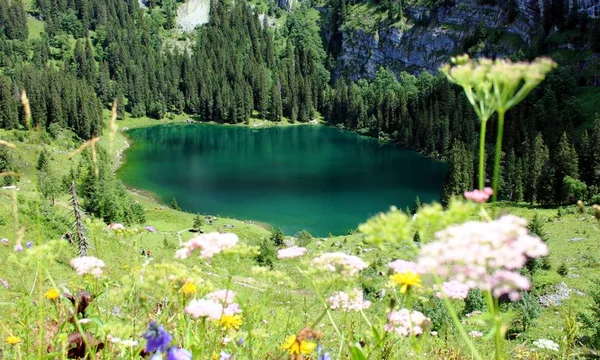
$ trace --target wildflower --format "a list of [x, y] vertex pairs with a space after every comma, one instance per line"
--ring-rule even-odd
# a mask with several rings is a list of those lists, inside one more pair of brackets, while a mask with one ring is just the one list
[[315, 269], [328, 272], [336, 272], [345, 277], [352, 277], [362, 270], [366, 268], [367, 264], [359, 258], [355, 256], [349, 255], [339, 252], [334, 252], [330, 253], [326, 253], [312, 260], [312, 265]]
[[294, 258], [302, 256], [306, 253], [306, 248], [303, 247], [293, 246], [288, 248], [278, 250], [278, 258], [281, 259]]
[[442, 298], [447, 297], [453, 299], [464, 299], [467, 297], [469, 290], [470, 290], [468, 286], [464, 284], [454, 280], [453, 281], [445, 282], [440, 287], [436, 285], [433, 287], [437, 290], [439, 290], [436, 294], [437, 298]]
[[139, 342], [135, 340], [129, 339], [125, 339], [127, 340], [120, 340], [119, 343], [125, 347], [127, 347], [131, 348], [139, 346]]
[[544, 339], [539, 339], [535, 341], [534, 340], [533, 345], [536, 347], [540, 349], [545, 349], [555, 351], [559, 351], [559, 345], [553, 341], [552, 340]]
[[147, 341], [146, 348], [146, 352], [152, 352], [156, 351], [165, 352], [169, 343], [171, 342], [172, 338], [170, 334], [165, 330], [163, 326], [157, 325], [156, 322], [152, 321], [147, 332], [142, 335]]
[[320, 344], [317, 348], [317, 360], [332, 360], [331, 356], [328, 353], [323, 351], [323, 348]]
[[5, 238], [1, 238], [3, 239], [0, 239], [0, 244], [7, 246], [9, 245], [9, 240]]
[[148, 231], [148, 232], [155, 233], [156, 231], [154, 227], [150, 226], [146, 226], [144, 229]]
[[363, 292], [355, 287], [350, 293], [340, 292], [336, 293], [330, 297], [327, 300], [330, 305], [331, 309], [339, 309], [344, 312], [355, 311], [360, 311], [369, 308], [371, 304], [370, 302], [363, 299]]
[[114, 315], [119, 315], [120, 313], [120, 308], [119, 306], [115, 306], [112, 311], [111, 313]]
[[20, 252], [23, 251], [23, 246], [19, 243], [14, 246], [14, 251]]
[[296, 335], [290, 335], [281, 346], [282, 350], [287, 350], [290, 355], [300, 355], [309, 354], [314, 351], [317, 345], [315, 343], [304, 340], [299, 340]]
[[212, 300], [200, 299], [202, 300], [192, 300], [185, 309], [185, 312], [189, 314], [194, 318], [205, 317], [212, 320], [219, 320], [223, 312], [223, 306], [219, 303]]
[[421, 281], [420, 277], [416, 272], [408, 271], [403, 273], [397, 273], [391, 276], [390, 277], [391, 282], [396, 285], [401, 285], [400, 293], [404, 294], [412, 287], [421, 287]]
[[430, 329], [432, 324], [430, 319], [428, 318], [422, 313], [418, 311], [411, 311], [407, 309], [402, 309], [398, 311], [390, 311], [387, 315], [388, 323], [384, 326], [384, 330], [390, 332], [394, 332], [399, 335], [405, 337], [413, 335], [418, 335], [422, 334], [424, 330]]
[[443, 278], [460, 282], [471, 288], [478, 288], [483, 291], [491, 290], [494, 296], [499, 297], [508, 293], [512, 300], [518, 298], [518, 290], [528, 290], [529, 286], [528, 280], [512, 270], [516, 270], [522, 267], [528, 259], [547, 255], [549, 249], [539, 238], [528, 234], [527, 221], [518, 217], [509, 215], [494, 221], [486, 222], [467, 222], [463, 224], [450, 227], [436, 234], [437, 241], [424, 245], [421, 250], [418, 262], [428, 274], [436, 274]]
[[188, 351], [184, 349], [174, 346], [173, 346], [169, 348], [167, 355], [167, 360], [191, 360], [192, 358], [192, 354]]
[[28, 241], [26, 244], [26, 248], [30, 249], [30, 247], [31, 249], [33, 245], [32, 241]]
[[88, 256], [83, 257], [75, 258], [71, 260], [70, 264], [76, 271], [79, 275], [83, 275], [90, 274], [98, 278], [102, 273], [102, 268], [105, 267], [105, 263], [101, 260], [94, 257]]
[[243, 323], [241, 315], [225, 315], [225, 314], [219, 319], [219, 324], [223, 329], [228, 330], [232, 329], [234, 330], [238, 330], [242, 324]]
[[112, 223], [108, 225], [108, 229], [114, 231], [118, 231], [125, 230], [125, 229], [124, 225], [117, 223]]
[[55, 288], [51, 288], [45, 293], [45, 297], [49, 300], [53, 301], [57, 299], [60, 295], [57, 290], [53, 289]]
[[192, 295], [196, 293], [197, 289], [194, 283], [193, 283], [189, 281], [187, 282], [186, 282], [182, 288], [182, 292], [186, 295]]
[[403, 273], [409, 271], [416, 273], [422, 273], [422, 271], [417, 263], [409, 261], [407, 261], [399, 259], [392, 262], [388, 264], [388, 268], [389, 267], [396, 273]]
[[9, 286], [8, 282], [0, 278], [0, 283], [6, 288], [4, 289], [8, 289], [9, 287]]
[[236, 294], [232, 291], [228, 289], [224, 290], [220, 290], [212, 292], [206, 295], [205, 297], [209, 299], [214, 301], [219, 302], [226, 304], [230, 304], [233, 303], [233, 300]]
[[238, 239], [237, 235], [229, 233], [221, 234], [222, 233], [213, 232], [213, 233], [198, 235], [194, 237], [187, 242], [183, 244], [184, 247], [176, 252], [175, 258], [184, 259], [190, 256], [196, 249], [200, 249], [200, 257], [207, 259], [211, 259], [215, 255], [225, 250], [233, 248], [238, 243]]
[[223, 311], [223, 314], [228, 315], [241, 314], [242, 312], [243, 311], [239, 308], [239, 304], [235, 303], [233, 303], [226, 306]]
[[6, 342], [11, 345], [15, 345], [21, 342], [21, 338], [17, 336], [10, 336], [6, 338]]
[[223, 351], [221, 351], [221, 353], [219, 355], [219, 360], [229, 360], [233, 359], [233, 355], [227, 353]]
[[478, 338], [483, 336], [483, 333], [479, 331], [474, 330], [469, 332], [469, 335], [474, 338]]
[[475, 190], [468, 192], [464, 191], [464, 197], [468, 200], [470, 200], [479, 203], [485, 203], [493, 193], [493, 189], [491, 188], [487, 187], [482, 190], [475, 189]]

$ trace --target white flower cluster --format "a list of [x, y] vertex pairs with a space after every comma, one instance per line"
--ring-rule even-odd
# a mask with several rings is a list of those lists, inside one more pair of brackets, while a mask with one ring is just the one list
[[352, 277], [357, 274], [361, 270], [365, 269], [368, 265], [362, 260], [355, 256], [339, 252], [334, 252], [330, 253], [326, 253], [312, 260], [312, 265], [315, 269], [328, 272], [336, 272], [346, 277]]
[[74, 268], [78, 275], [84, 275], [89, 274], [98, 277], [102, 274], [103, 270], [102, 269], [105, 265], [104, 261], [94, 257], [90, 256], [85, 256], [72, 259], [70, 263], [73, 268]]
[[397, 333], [395, 334], [406, 337], [414, 335], [421, 335], [425, 330], [429, 330], [432, 325], [430, 318], [428, 318], [422, 313], [418, 311], [411, 311], [405, 308], [398, 311], [391, 311], [387, 313], [388, 322], [384, 327], [385, 331]]
[[182, 245], [185, 246], [176, 252], [175, 258], [184, 259], [190, 256], [196, 249], [200, 249], [200, 257], [207, 259], [211, 259], [215, 255], [225, 250], [233, 248], [238, 243], [238, 239], [237, 235], [230, 233], [225, 233], [223, 234], [215, 232], [199, 235], [194, 237]]
[[349, 293], [344, 292], [340, 292], [336, 293], [330, 297], [327, 300], [330, 305], [331, 309], [335, 310], [338, 309], [345, 312], [356, 311], [360, 311], [369, 308], [371, 304], [369, 301], [363, 299], [363, 292], [356, 288]]
[[533, 345], [539, 349], [545, 349], [554, 351], [558, 352], [559, 350], [559, 345], [553, 341], [552, 340], [544, 339], [539, 339], [535, 341], [534, 340]]

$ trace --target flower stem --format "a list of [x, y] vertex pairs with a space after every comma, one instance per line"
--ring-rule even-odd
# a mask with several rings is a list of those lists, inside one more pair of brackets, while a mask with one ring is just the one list
[[479, 161], [479, 190], [484, 190], [485, 164], [485, 145], [486, 129], [487, 119], [485, 120], [482, 119], [481, 124], [480, 138]]
[[504, 123], [504, 118], [505, 110], [498, 110], [498, 125], [496, 145], [495, 154], [494, 171], [493, 184], [493, 203], [497, 202], [498, 187], [500, 168], [500, 160], [502, 148], [503, 131]]

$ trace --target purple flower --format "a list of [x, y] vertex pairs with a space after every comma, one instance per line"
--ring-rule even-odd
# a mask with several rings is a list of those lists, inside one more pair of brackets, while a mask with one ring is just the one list
[[120, 308], [119, 306], [115, 306], [113, 310], [112, 309], [112, 314], [117, 315], [121, 314], [120, 313]]
[[142, 335], [147, 341], [146, 348], [146, 352], [152, 352], [157, 350], [161, 352], [166, 352], [168, 344], [171, 342], [172, 338], [170, 334], [161, 326], [156, 324], [156, 322], [152, 321], [147, 332]]
[[0, 282], [7, 290], [9, 286], [7, 281], [4, 280], [0, 278]]
[[150, 226], [146, 226], [145, 228], [148, 232], [155, 233], [156, 231], [154, 227]]
[[16, 244], [14, 248], [15, 251], [19, 252], [23, 251], [23, 248], [21, 244]]
[[227, 353], [223, 351], [221, 351], [220, 354], [220, 360], [230, 360], [234, 357], [232, 355]]
[[192, 358], [192, 354], [188, 351], [184, 349], [175, 346], [171, 346], [173, 347], [169, 348], [167, 356], [167, 360], [191, 360]]
[[317, 348], [317, 350], [318, 360], [332, 360], [331, 356], [326, 352], [323, 352], [323, 348], [320, 344]]
[[237, 343], [238, 343], [239, 346], [242, 346], [244, 342], [244, 339], [242, 338], [240, 338]]
[[32, 247], [33, 245], [32, 241], [28, 241], [26, 244], [26, 246], [28, 249]]

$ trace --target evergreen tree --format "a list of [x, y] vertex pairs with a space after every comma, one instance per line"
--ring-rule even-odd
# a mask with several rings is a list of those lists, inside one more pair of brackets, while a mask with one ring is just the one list
[[282, 247], [284, 244], [284, 235], [281, 229], [279, 228], [275, 229], [275, 230], [271, 236], [270, 240], [273, 245], [277, 247]]

